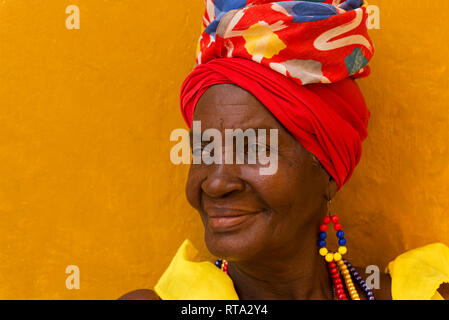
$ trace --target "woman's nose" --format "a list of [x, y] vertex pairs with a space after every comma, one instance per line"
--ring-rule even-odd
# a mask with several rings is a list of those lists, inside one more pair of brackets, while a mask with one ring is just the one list
[[208, 168], [210, 171], [207, 177], [203, 182], [201, 186], [203, 192], [209, 196], [213, 198], [221, 198], [231, 194], [235, 192], [240, 192], [245, 189], [245, 185], [244, 181], [239, 178], [234, 172], [235, 164], [220, 164], [216, 165], [212, 165]]

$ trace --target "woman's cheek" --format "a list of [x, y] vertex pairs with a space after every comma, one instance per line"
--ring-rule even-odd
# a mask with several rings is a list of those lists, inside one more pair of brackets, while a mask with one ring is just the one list
[[200, 209], [201, 197], [201, 172], [196, 165], [191, 165], [189, 172], [187, 181], [186, 186], [186, 197], [188, 201], [192, 207], [198, 210]]
[[291, 183], [288, 182], [286, 178], [293, 173], [284, 170], [286, 169], [281, 167], [274, 175], [261, 175], [257, 165], [249, 169], [244, 171], [242, 177], [251, 187], [263, 202], [273, 209], [277, 207], [285, 205], [286, 196], [291, 187]]

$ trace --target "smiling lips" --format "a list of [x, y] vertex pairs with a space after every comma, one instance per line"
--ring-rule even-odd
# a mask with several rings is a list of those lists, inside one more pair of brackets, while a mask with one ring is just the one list
[[227, 232], [232, 231], [246, 222], [253, 218], [262, 211], [249, 211], [236, 209], [224, 208], [210, 208], [206, 210], [208, 219], [208, 226], [216, 232]]

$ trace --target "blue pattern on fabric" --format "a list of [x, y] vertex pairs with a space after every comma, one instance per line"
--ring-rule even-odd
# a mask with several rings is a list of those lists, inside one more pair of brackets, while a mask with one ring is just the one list
[[334, 6], [323, 3], [319, 3], [323, 1], [284, 1], [282, 2], [277, 2], [277, 4], [282, 6], [289, 14], [293, 16], [293, 22], [301, 23], [302, 22], [307, 22], [323, 20], [338, 14], [337, 10]]
[[360, 48], [356, 48], [350, 55], [345, 58], [346, 69], [347, 68], [350, 75], [354, 74], [361, 69], [367, 65], [369, 61], [368, 60], [363, 54]]
[[246, 5], [247, 1], [245, 0], [216, 0], [214, 1], [215, 9], [215, 20], [209, 24], [205, 31], [206, 32], [211, 35], [212, 38], [215, 38], [216, 32], [217, 29], [220, 21], [226, 13], [232, 10], [244, 8]]
[[340, 8], [346, 11], [350, 11], [361, 7], [363, 5], [364, 1], [362, 0], [348, 0], [340, 4]]

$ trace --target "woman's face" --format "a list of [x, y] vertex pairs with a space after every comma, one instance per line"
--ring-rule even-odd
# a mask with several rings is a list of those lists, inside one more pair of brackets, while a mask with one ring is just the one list
[[217, 256], [235, 261], [259, 258], [274, 258], [289, 254], [296, 248], [303, 237], [316, 235], [316, 228], [325, 211], [329, 188], [329, 176], [308, 151], [288, 133], [272, 114], [251, 94], [237, 86], [230, 84], [221, 84], [210, 87], [200, 99], [194, 113], [194, 121], [201, 121], [201, 130], [216, 129], [220, 131], [223, 138], [223, 160], [225, 149], [225, 129], [267, 129], [267, 149], [269, 149], [269, 129], [278, 129], [278, 148], [268, 152], [278, 152], [278, 170], [272, 175], [260, 175], [261, 164], [192, 164], [186, 187], [187, 200], [199, 212], [205, 228], [205, 241], [210, 252]]

